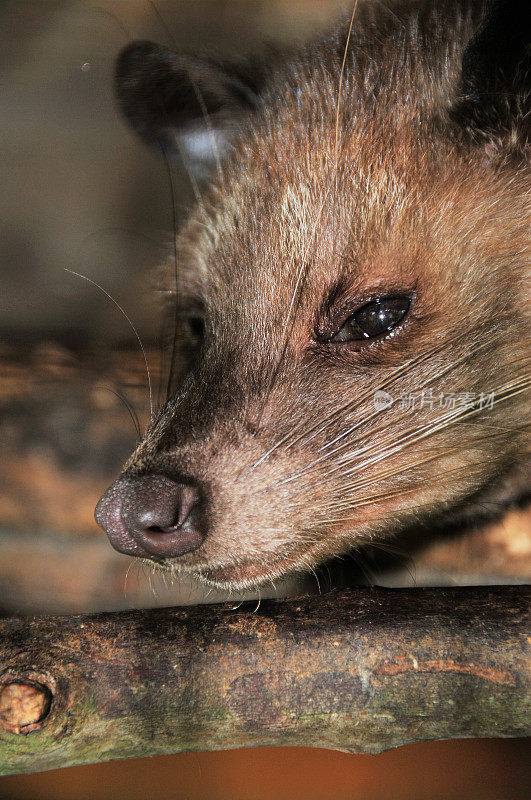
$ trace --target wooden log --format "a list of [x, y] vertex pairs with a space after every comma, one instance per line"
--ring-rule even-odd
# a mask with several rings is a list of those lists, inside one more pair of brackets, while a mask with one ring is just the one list
[[0, 773], [23, 773], [112, 759], [187, 751], [262, 745], [309, 745], [372, 754], [406, 743], [442, 738], [523, 736], [530, 733], [529, 587], [513, 586], [422, 590], [358, 589], [287, 602], [264, 601], [259, 609], [208, 606], [69, 617], [10, 618], [0, 622]]

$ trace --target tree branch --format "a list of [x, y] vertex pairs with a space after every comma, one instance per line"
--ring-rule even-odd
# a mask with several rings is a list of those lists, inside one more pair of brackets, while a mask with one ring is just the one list
[[235, 610], [228, 606], [207, 606], [82, 616], [5, 619], [0, 624], [0, 770], [1, 774], [29, 772], [112, 759], [193, 750], [207, 750], [262, 745], [311, 745], [372, 754], [403, 744], [431, 739], [489, 736], [521, 736], [530, 732], [529, 626], [529, 587], [514, 586], [417, 590], [356, 589], [300, 600], [263, 603], [255, 613], [252, 605]]

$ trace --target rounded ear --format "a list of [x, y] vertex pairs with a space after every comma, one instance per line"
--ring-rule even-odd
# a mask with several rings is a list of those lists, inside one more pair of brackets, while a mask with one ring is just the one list
[[222, 153], [230, 138], [230, 131], [244, 113], [253, 109], [257, 102], [260, 82], [260, 73], [256, 69], [254, 75], [246, 74], [244, 66], [215, 63], [213, 60], [178, 54], [167, 48], [148, 41], [137, 41], [124, 49], [117, 60], [115, 75], [115, 91], [121, 111], [135, 131], [149, 144], [159, 146], [171, 155], [177, 155], [187, 159], [189, 166], [200, 173]]
[[531, 75], [531, 0], [496, 0], [489, 5], [487, 14], [481, 26], [466, 47], [463, 57], [458, 99], [452, 110], [452, 115], [459, 125], [477, 137], [494, 137], [511, 142], [511, 147], [524, 148], [529, 142], [530, 127]]

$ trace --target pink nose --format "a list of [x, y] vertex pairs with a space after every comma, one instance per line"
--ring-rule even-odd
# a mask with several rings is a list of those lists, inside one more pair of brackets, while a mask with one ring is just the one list
[[150, 557], [156, 560], [181, 556], [200, 547], [205, 537], [201, 531], [200, 494], [196, 486], [175, 481], [163, 475], [148, 475], [136, 478], [120, 477], [104, 494], [96, 507], [95, 518], [99, 525], [105, 530], [113, 547], [120, 552], [137, 556]]

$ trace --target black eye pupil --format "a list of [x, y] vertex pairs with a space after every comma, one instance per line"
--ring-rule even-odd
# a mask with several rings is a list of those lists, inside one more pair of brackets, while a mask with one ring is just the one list
[[195, 347], [201, 346], [205, 333], [205, 321], [203, 317], [199, 315], [183, 315], [182, 319], [182, 323], [184, 327], [183, 332], [187, 341]]
[[409, 307], [410, 301], [406, 298], [384, 298], [368, 304], [362, 308], [353, 315], [357, 324], [366, 336], [370, 337], [378, 335], [393, 328], [405, 315]]
[[402, 296], [380, 298], [363, 306], [348, 318], [336, 335], [330, 340], [334, 342], [341, 342], [362, 340], [372, 338], [386, 333], [393, 329], [404, 317], [407, 313], [411, 304], [410, 298]]
[[200, 317], [190, 317], [188, 320], [188, 324], [191, 332], [194, 338], [198, 339], [202, 339], [204, 334], [204, 320]]

